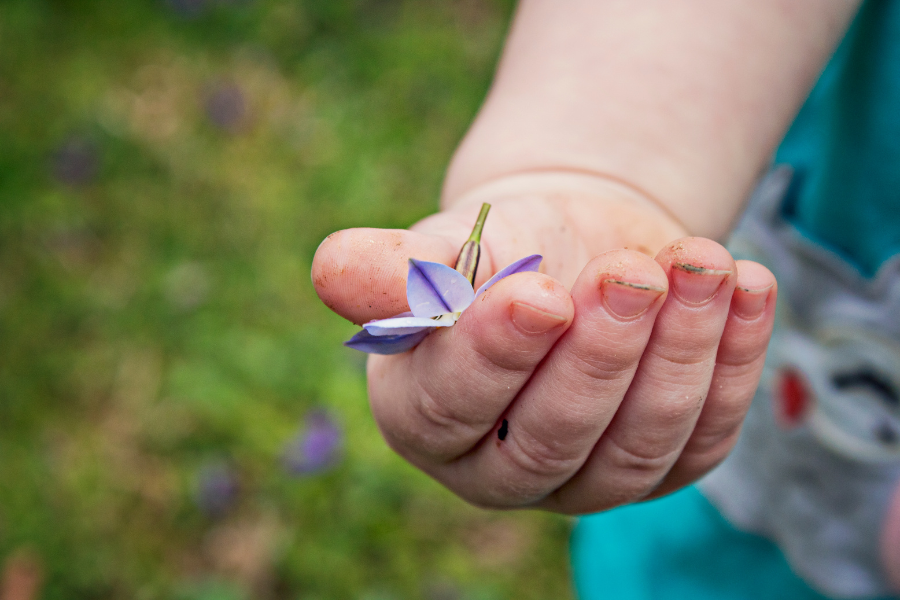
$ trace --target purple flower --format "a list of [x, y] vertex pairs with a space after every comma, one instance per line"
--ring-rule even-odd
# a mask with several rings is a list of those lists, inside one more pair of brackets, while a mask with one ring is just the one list
[[80, 137], [72, 137], [59, 147], [53, 158], [53, 174], [59, 182], [72, 186], [82, 185], [92, 182], [96, 177], [99, 165], [99, 159], [96, 146], [88, 140]]
[[220, 129], [229, 133], [238, 133], [246, 123], [248, 112], [248, 107], [245, 95], [241, 88], [234, 84], [220, 83], [211, 90], [206, 99], [206, 113], [211, 122]]
[[195, 500], [201, 511], [211, 517], [221, 517], [229, 510], [237, 499], [239, 488], [238, 478], [235, 472], [226, 462], [213, 462], [203, 466], [198, 473]]
[[307, 416], [305, 426], [301, 432], [288, 444], [284, 456], [285, 467], [290, 473], [298, 475], [309, 474], [326, 470], [335, 465], [340, 457], [343, 441], [343, 436], [341, 430], [329, 415], [322, 411], [314, 411]]
[[459, 318], [462, 312], [472, 304], [474, 300], [503, 278], [519, 272], [537, 271], [542, 259], [541, 255], [531, 255], [515, 262], [502, 269], [475, 292], [467, 278], [456, 270], [443, 264], [410, 259], [407, 283], [407, 298], [411, 311], [388, 319], [376, 320], [365, 323], [362, 330], [344, 344], [349, 347], [369, 353], [380, 354], [394, 354], [404, 352], [414, 347], [437, 328], [453, 326]]

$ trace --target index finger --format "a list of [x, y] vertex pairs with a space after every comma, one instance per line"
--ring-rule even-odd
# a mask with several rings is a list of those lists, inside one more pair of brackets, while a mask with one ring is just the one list
[[372, 412], [389, 444], [400, 454], [426, 470], [466, 453], [487, 433], [492, 430], [497, 420], [572, 321], [574, 309], [571, 297], [562, 285], [546, 275], [535, 273], [521, 273], [501, 280], [466, 309], [456, 325], [433, 333], [411, 352], [389, 356], [373, 356], [369, 363], [369, 384]]

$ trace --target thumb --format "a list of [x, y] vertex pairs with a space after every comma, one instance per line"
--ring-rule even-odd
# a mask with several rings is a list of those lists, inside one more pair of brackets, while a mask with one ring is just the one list
[[454, 240], [458, 235], [427, 234], [404, 230], [357, 228], [338, 231], [328, 236], [317, 249], [312, 266], [312, 280], [319, 298], [336, 313], [357, 324], [380, 318], [387, 318], [409, 310], [406, 297], [406, 283], [409, 257], [453, 266], [462, 243], [469, 233], [463, 232], [458, 244]]

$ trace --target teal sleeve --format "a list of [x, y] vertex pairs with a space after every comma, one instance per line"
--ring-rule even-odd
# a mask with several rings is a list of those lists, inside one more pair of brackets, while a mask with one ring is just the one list
[[813, 240], [835, 251], [857, 267], [866, 276], [873, 276], [882, 264], [900, 252], [900, 0], [867, 0], [849, 31], [800, 112], [778, 151], [775, 162], [791, 164], [795, 170], [795, 178], [786, 206], [786, 216]]

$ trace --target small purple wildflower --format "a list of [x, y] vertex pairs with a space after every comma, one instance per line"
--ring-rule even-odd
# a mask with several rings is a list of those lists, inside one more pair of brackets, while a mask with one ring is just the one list
[[335, 466], [338, 462], [342, 453], [343, 435], [337, 424], [326, 412], [317, 410], [307, 415], [304, 426], [300, 433], [288, 443], [284, 456], [284, 465], [288, 472], [295, 475], [306, 475], [325, 471]]
[[213, 462], [205, 465], [201, 468], [197, 476], [195, 499], [198, 508], [209, 517], [217, 518], [223, 516], [234, 504], [237, 499], [239, 488], [238, 478], [232, 467], [223, 462]]
[[443, 264], [410, 259], [407, 283], [407, 299], [412, 311], [391, 318], [371, 321], [363, 325], [363, 329], [346, 342], [346, 346], [372, 354], [394, 354], [408, 351], [419, 343], [429, 334], [438, 328], [453, 326], [463, 312], [481, 295], [500, 280], [516, 273], [537, 271], [542, 260], [541, 255], [531, 255], [515, 262], [502, 269], [475, 292], [467, 278], [456, 270]]
[[63, 143], [54, 154], [52, 163], [53, 175], [59, 182], [73, 186], [87, 184], [94, 180], [98, 171], [99, 162], [97, 148], [92, 142], [80, 137], [72, 137]]
[[207, 116], [212, 123], [220, 129], [229, 133], [238, 133], [245, 124], [248, 111], [247, 101], [244, 93], [240, 87], [232, 83], [222, 83], [213, 87], [208, 94], [205, 107]]

